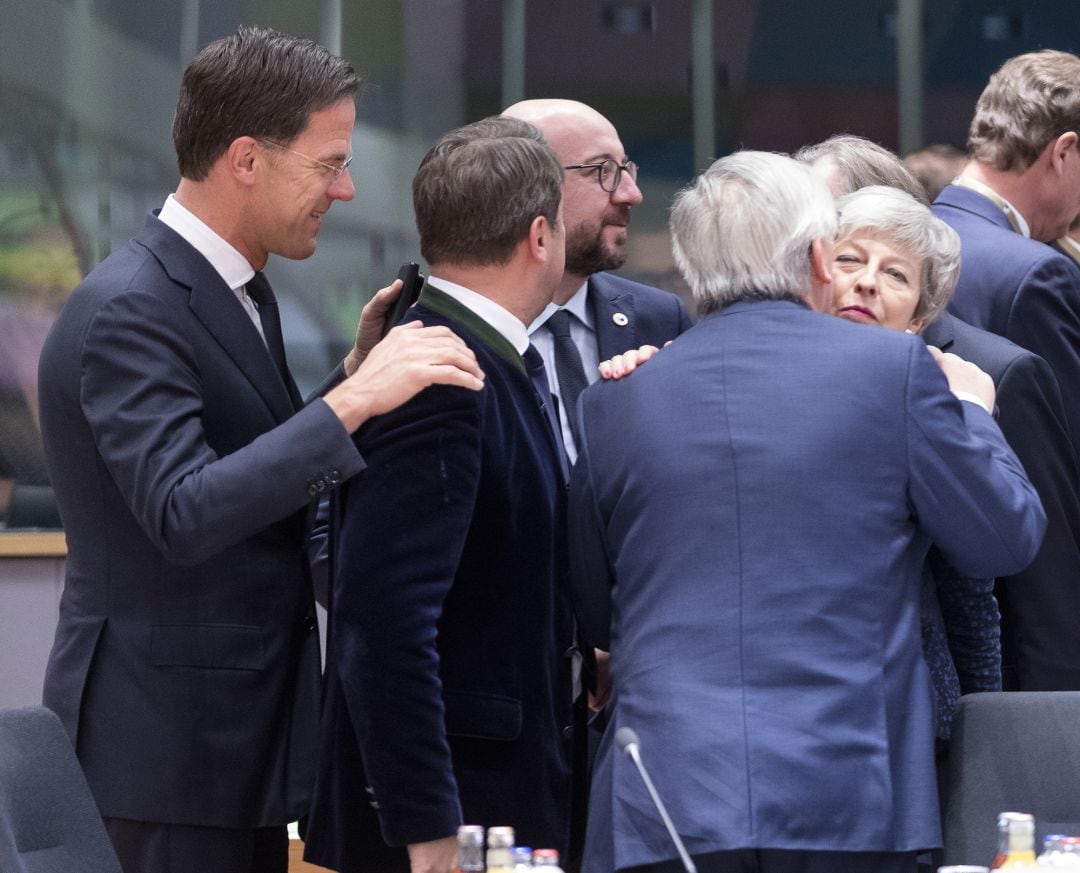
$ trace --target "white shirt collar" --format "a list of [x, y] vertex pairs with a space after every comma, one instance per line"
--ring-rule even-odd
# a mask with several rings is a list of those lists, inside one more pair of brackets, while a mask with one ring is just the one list
[[243, 255], [193, 213], [182, 205], [170, 194], [157, 217], [183, 238], [206, 258], [233, 291], [242, 288], [254, 275], [254, 270]]
[[448, 280], [432, 275], [426, 280], [429, 284], [450, 296], [484, 321], [510, 342], [518, 353], [523, 355], [530, 345], [528, 333], [522, 321], [496, 302], [485, 296]]
[[575, 316], [587, 327], [592, 331], [593, 325], [591, 312], [587, 302], [588, 281], [586, 280], [566, 303], [561, 306], [552, 302], [544, 310], [528, 327], [528, 332], [531, 336], [539, 327], [543, 326], [554, 312], [561, 308], [566, 310]]
[[1080, 242], [1068, 236], [1064, 236], [1058, 240], [1058, 244], [1080, 265]]

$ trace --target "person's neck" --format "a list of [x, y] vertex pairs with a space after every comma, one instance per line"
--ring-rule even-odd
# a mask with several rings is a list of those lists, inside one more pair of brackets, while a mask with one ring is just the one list
[[588, 275], [581, 275], [573, 273], [564, 272], [553, 297], [552, 302], [561, 307], [567, 303], [588, 279]]
[[173, 196], [183, 206], [247, 258], [253, 269], [259, 271], [266, 265], [266, 256], [253, 251], [247, 244], [242, 231], [244, 225], [242, 209], [237, 208], [230, 197], [226, 196], [221, 186], [209, 180], [198, 182], [182, 178]]
[[1039, 206], [1040, 188], [1034, 175], [1037, 169], [1035, 164], [1022, 171], [1003, 171], [976, 160], [970, 160], [960, 174], [962, 178], [967, 178], [986, 186], [1016, 209], [1028, 224], [1033, 239], [1042, 239], [1042, 229], [1039, 222], [1040, 212]]
[[430, 274], [463, 287], [495, 302], [528, 326], [545, 308], [549, 299], [539, 292], [535, 278], [511, 261], [509, 265], [481, 266], [442, 263], [430, 265]]

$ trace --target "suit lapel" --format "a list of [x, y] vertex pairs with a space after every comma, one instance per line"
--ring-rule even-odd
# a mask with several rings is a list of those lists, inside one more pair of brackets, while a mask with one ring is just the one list
[[936, 347], [943, 351], [948, 351], [954, 342], [954, 332], [951, 315], [943, 311], [937, 318], [926, 327], [922, 333], [922, 337], [925, 343]]
[[599, 361], [603, 361], [638, 346], [633, 295], [618, 290], [609, 278], [596, 274], [588, 279], [587, 303], [590, 307], [596, 334]]
[[190, 290], [189, 305], [194, 315], [245, 375], [279, 422], [288, 419], [294, 412], [293, 403], [263, 340], [235, 295], [206, 259], [176, 233], [155, 218], [150, 218], [139, 239], [157, 258], [171, 279]]
[[970, 213], [986, 220], [1010, 232], [1016, 232], [1005, 213], [989, 199], [976, 191], [956, 185], [948, 185], [939, 195], [934, 205], [941, 205], [950, 207]]

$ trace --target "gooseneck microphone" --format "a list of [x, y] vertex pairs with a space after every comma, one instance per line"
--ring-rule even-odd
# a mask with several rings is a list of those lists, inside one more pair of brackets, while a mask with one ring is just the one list
[[673, 824], [663, 803], [641, 760], [639, 738], [635, 731], [628, 727], [621, 727], [615, 733], [614, 740], [618, 747], [633, 761], [662, 820], [677, 850], [686, 873], [697, 873], [696, 868]]

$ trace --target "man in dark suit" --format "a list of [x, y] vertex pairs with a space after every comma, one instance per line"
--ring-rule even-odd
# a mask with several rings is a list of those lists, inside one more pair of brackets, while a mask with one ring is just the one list
[[303, 407], [285, 361], [276, 304], [261, 271], [271, 253], [302, 259], [312, 255], [323, 216], [333, 203], [355, 195], [348, 168], [358, 80], [350, 65], [313, 43], [263, 29], [245, 28], [206, 47], [185, 71], [173, 131], [182, 181], [158, 215], [149, 218], [141, 234], [100, 264], [71, 295], [46, 342], [39, 362], [41, 417], [46, 455], [70, 549], [60, 617], [43, 696], [68, 729], [126, 873], [285, 871], [288, 823], [307, 812], [315, 773], [319, 684], [319, 646], [305, 545], [309, 502], [365, 467], [349, 435], [371, 416], [389, 410], [436, 380], [480, 389], [476, 359], [448, 330], [402, 329], [364, 357], [378, 312], [367, 311], [345, 368], [351, 375], [322, 398]]
[[972, 362], [993, 378], [997, 393], [999, 426], [1039, 494], [1048, 518], [1047, 534], [1036, 558], [1022, 572], [997, 579], [995, 590], [1002, 616], [1002, 669], [1006, 690], [1064, 690], [1080, 688], [1080, 639], [1076, 633], [1074, 617], [1080, 613], [1080, 583], [1068, 584], [1080, 576], [1080, 499], [1077, 488], [1080, 481], [1059, 387], [1045, 360], [1001, 337], [974, 327], [946, 312], [941, 314], [924, 329], [921, 335], [928, 344]]
[[[1007, 350], [994, 353], [1001, 367], [1011, 361], [1017, 386], [1039, 370], [1039, 394], [1028, 395], [1006, 388], [1002, 395], [1002, 425], [1041, 494], [1051, 520], [1046, 541], [1038, 559], [1013, 583], [1003, 585], [1003, 651], [1008, 687], [1024, 690], [1080, 690], [1080, 642], [1071, 617], [1080, 613], [1080, 516], [1077, 509], [1077, 460], [1080, 452], [1080, 268], [1062, 253], [1042, 243], [1062, 236], [1080, 205], [1080, 58], [1064, 52], [1043, 51], [1012, 58], [993, 76], [977, 103], [969, 134], [970, 160], [956, 183], [945, 188], [934, 203], [934, 212], [958, 232], [962, 245], [961, 275], [949, 310], [965, 322], [1008, 339], [1043, 358], [1051, 373]], [[968, 335], [957, 322], [943, 323], [938, 329], [960, 338]], [[980, 364], [985, 342], [970, 341], [974, 361]], [[1053, 411], [1060, 395], [1063, 420]], [[1060, 393], [1049, 384], [1052, 373]], [[1035, 414], [1035, 425], [1024, 419]]]
[[580, 390], [598, 379], [598, 363], [643, 345], [661, 346], [690, 327], [690, 318], [677, 295], [608, 273], [624, 265], [631, 208], [642, 202], [642, 194], [636, 184], [637, 166], [628, 158], [615, 127], [599, 112], [580, 102], [560, 98], [519, 101], [503, 113], [535, 124], [557, 154], [567, 173], [562, 191], [567, 235], [566, 267], [552, 302], [530, 326], [530, 337], [544, 359], [558, 403], [563, 439], [572, 462], [576, 455], [573, 412]]
[[[871, 331], [810, 309], [830, 309], [829, 268], [837, 218], [829, 190], [807, 168], [778, 155], [747, 151], [720, 160], [677, 198], [671, 213], [676, 261], [694, 291], [702, 321], [628, 379], [591, 388], [582, 398], [581, 449], [572, 479], [570, 523], [572, 581], [580, 625], [588, 641], [611, 650], [614, 706], [594, 779], [584, 870], [682, 870], [634, 766], [609, 742], [618, 727], [634, 728], [660, 794], [701, 871], [914, 871], [916, 851], [940, 844], [935, 782], [933, 702], [919, 629], [920, 573], [931, 540], [962, 573], [983, 577], [1017, 570], [1034, 556], [1046, 523], [1037, 496], [989, 413], [995, 395], [989, 377], [954, 356], [942, 355], [940, 368], [919, 338], [890, 330]], [[715, 220], [737, 212], [739, 222]]]
[[331, 532], [333, 556], [321, 765], [306, 838], [308, 859], [337, 870], [449, 873], [456, 864], [456, 830], [460, 824], [514, 825], [521, 843], [566, 850], [569, 806], [570, 663], [571, 623], [565, 607], [565, 463], [542, 363], [525, 328], [546, 307], [563, 272], [562, 168], [535, 127], [516, 119], [496, 117], [450, 132], [424, 157], [413, 184], [416, 220], [430, 277], [411, 315], [421, 323], [449, 327], [473, 349], [486, 377], [481, 393], [435, 387], [357, 432], [357, 443], [369, 466], [336, 497]]

